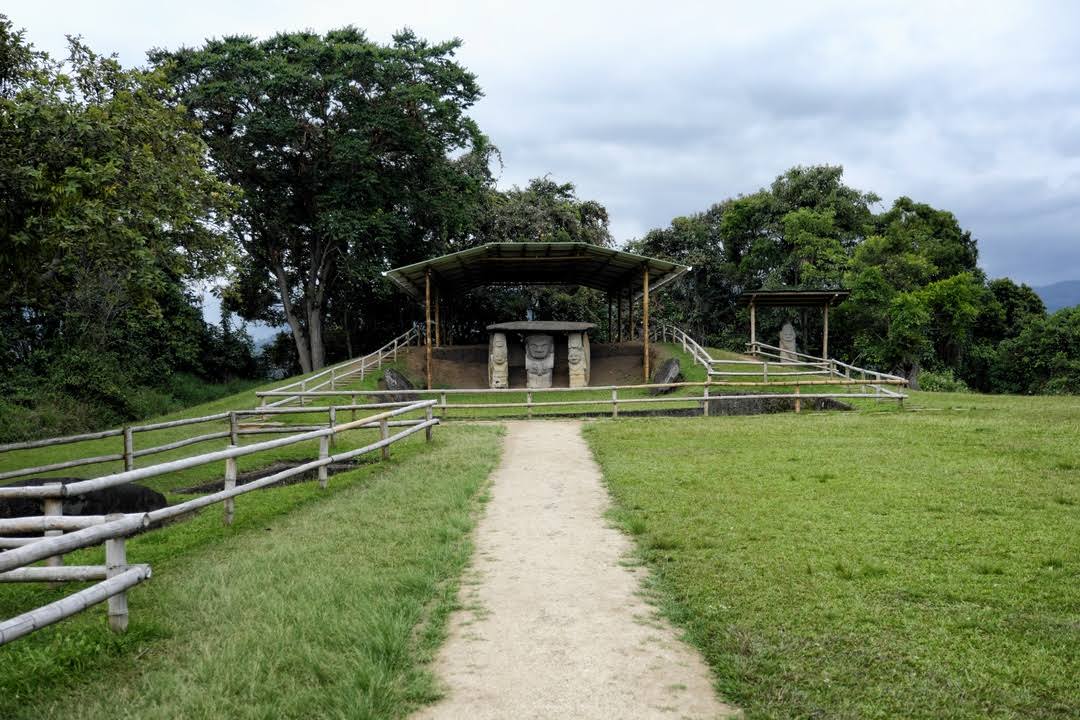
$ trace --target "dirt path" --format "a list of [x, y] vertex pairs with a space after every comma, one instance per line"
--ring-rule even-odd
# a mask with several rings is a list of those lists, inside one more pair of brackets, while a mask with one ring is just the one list
[[462, 610], [452, 618], [450, 637], [438, 658], [436, 670], [448, 687], [446, 699], [420, 712], [415, 720], [509, 718], [712, 718], [729, 716], [733, 710], [716, 699], [707, 667], [697, 653], [677, 639], [676, 630], [656, 619], [654, 610], [638, 596], [641, 573], [621, 564], [631, 547], [629, 540], [606, 523], [602, 515], [610, 502], [578, 422], [507, 422], [504, 456], [494, 475], [490, 501], [477, 529], [475, 565], [463, 582]]

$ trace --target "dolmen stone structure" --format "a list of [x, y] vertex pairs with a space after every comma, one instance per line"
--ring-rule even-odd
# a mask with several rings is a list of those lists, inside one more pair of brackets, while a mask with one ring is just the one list
[[488, 379], [490, 388], [504, 388], [509, 386], [510, 355], [508, 348], [507, 333], [516, 333], [522, 337], [524, 345], [524, 360], [527, 389], [541, 389], [551, 387], [556, 357], [555, 334], [566, 335], [569, 387], [587, 387], [590, 379], [591, 360], [588, 336], [588, 331], [596, 326], [592, 323], [552, 321], [514, 321], [494, 324], [487, 327], [489, 333]]

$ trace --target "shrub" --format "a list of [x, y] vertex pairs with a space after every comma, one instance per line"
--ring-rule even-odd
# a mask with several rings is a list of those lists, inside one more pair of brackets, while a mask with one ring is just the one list
[[939, 371], [933, 371], [921, 370], [918, 375], [918, 386], [920, 390], [935, 392], [970, 392], [970, 388], [961, 379], [957, 378], [951, 368], [945, 368]]

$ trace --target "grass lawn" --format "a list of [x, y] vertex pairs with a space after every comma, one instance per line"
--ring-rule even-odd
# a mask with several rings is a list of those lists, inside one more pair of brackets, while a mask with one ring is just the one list
[[[310, 717], [397, 718], [437, 696], [434, 679], [426, 665], [443, 636], [446, 616], [455, 602], [457, 579], [470, 553], [469, 536], [485, 485], [499, 453], [498, 426], [438, 427], [430, 447], [420, 434], [392, 447], [392, 459], [333, 476], [326, 491], [312, 483], [262, 490], [237, 498], [236, 524], [223, 528], [219, 505], [203, 511], [196, 519], [139, 536], [128, 542], [128, 561], [152, 563], [154, 578], [129, 592], [131, 626], [124, 636], [107, 632], [103, 605], [0, 648], [0, 716], [6, 720], [50, 718], [227, 718]], [[36, 585], [0, 585], [0, 616], [7, 618], [67, 591]], [[100, 548], [67, 555], [69, 564], [100, 560]]]
[[1080, 710], [1080, 399], [915, 394], [904, 412], [819, 413], [745, 417], [595, 421], [585, 429], [616, 503], [612, 518], [636, 538], [643, 560], [653, 569], [651, 590], [664, 613], [681, 625], [715, 671], [720, 692], [754, 718], [1078, 718]]

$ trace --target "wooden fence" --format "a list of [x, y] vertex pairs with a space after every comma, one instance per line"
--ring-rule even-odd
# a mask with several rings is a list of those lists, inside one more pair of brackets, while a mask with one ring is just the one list
[[422, 338], [422, 332], [419, 325], [414, 325], [411, 329], [388, 342], [378, 349], [367, 355], [334, 365], [306, 378], [278, 388], [279, 391], [299, 390], [296, 394], [288, 395], [266, 405], [270, 407], [286, 405], [296, 401], [304, 404], [307, 391], [318, 391], [328, 386], [333, 391], [340, 382], [357, 376], [362, 382], [368, 370], [381, 368], [384, 361], [397, 359], [399, 349], [410, 346], [414, 341], [418, 346]]
[[[907, 384], [906, 379], [803, 354], [794, 359], [771, 354], [780, 349], [757, 342], [755, 350], [763, 359], [715, 359], [706, 349], [677, 327], [663, 324], [652, 333], [655, 340], [680, 344], [695, 362], [706, 368], [706, 381], [677, 383], [592, 386], [581, 388], [492, 388], [394, 390], [393, 395], [437, 398], [436, 412], [445, 420], [451, 410], [524, 410], [526, 417], [533, 417], [534, 411], [558, 407], [577, 412], [601, 408], [617, 419], [620, 407], [661, 405], [695, 407], [708, 416], [712, 403], [782, 398], [791, 400], [795, 411], [800, 412], [804, 401], [822, 399], [846, 399], [903, 400], [906, 396], [897, 390]], [[303, 402], [330, 402], [337, 398], [350, 398], [353, 403], [366, 396], [385, 395], [389, 391], [363, 390], [280, 389], [255, 393], [267, 403], [274, 398], [298, 399]], [[638, 397], [642, 392], [657, 388], [701, 388], [701, 394]], [[504, 400], [507, 396], [525, 394], [525, 401]], [[610, 396], [586, 398], [580, 395], [610, 392]], [[558, 399], [567, 392], [577, 396], [570, 399]], [[451, 402], [454, 397], [479, 401]], [[553, 397], [547, 401], [538, 397]]]
[[[126, 629], [128, 618], [126, 591], [150, 577], [152, 569], [146, 564], [128, 564], [124, 538], [163, 521], [180, 517], [212, 504], [223, 503], [224, 521], [231, 524], [235, 513], [234, 498], [315, 469], [320, 487], [327, 487], [328, 465], [379, 450], [386, 459], [391, 445], [423, 429], [429, 442], [433, 428], [440, 421], [433, 417], [434, 400], [320, 408], [330, 414], [329, 426], [308, 430], [289, 428], [293, 435], [243, 446], [238, 444], [239, 429], [235, 413], [229, 413], [231, 430], [215, 437], [230, 437], [228, 448], [76, 482], [19, 487], [0, 487], [0, 498], [38, 499], [43, 502], [44, 515], [0, 520], [0, 533], [45, 533], [41, 536], [0, 538], [0, 547], [10, 548], [0, 553], [0, 582], [47, 582], [90, 581], [93, 586], [0, 623], [0, 645], [4, 644], [107, 600], [109, 627], [117, 632]], [[88, 516], [62, 516], [63, 498], [159, 476], [224, 460], [224, 490], [146, 513]], [[319, 440], [318, 456], [313, 460], [237, 487], [237, 458], [312, 440]], [[379, 428], [380, 440], [358, 448], [331, 454], [331, 442], [338, 433], [361, 428]], [[105, 565], [96, 566], [62, 566], [62, 554], [105, 543]], [[385, 408], [383, 412], [338, 424], [335, 417], [338, 410], [367, 410]], [[425, 418], [391, 420], [400, 416], [422, 411]], [[317, 409], [281, 409], [275, 412], [311, 412]], [[391, 436], [390, 427], [405, 427]], [[46, 566], [31, 566], [44, 559]]]

